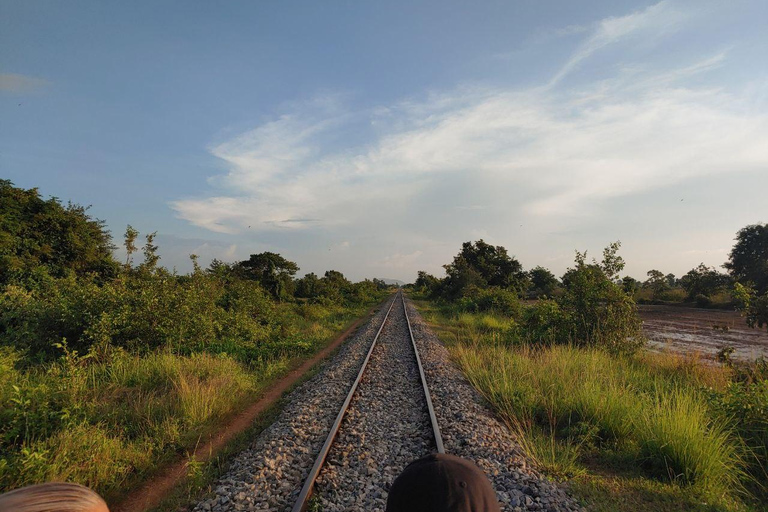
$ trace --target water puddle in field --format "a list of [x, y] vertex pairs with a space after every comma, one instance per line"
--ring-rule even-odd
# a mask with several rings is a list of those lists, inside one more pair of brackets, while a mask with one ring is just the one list
[[689, 353], [697, 352], [707, 357], [714, 357], [723, 346], [731, 346], [735, 349], [732, 358], [750, 362], [758, 357], [768, 357], [768, 331], [749, 328], [739, 312], [657, 305], [640, 305], [639, 310], [643, 325], [643, 332], [649, 340], [649, 344], [652, 349]]

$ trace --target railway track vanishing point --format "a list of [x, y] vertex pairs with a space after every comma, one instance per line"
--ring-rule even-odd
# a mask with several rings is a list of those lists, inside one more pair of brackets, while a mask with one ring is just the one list
[[317, 480], [324, 465], [354, 396], [363, 377], [380, 336], [396, 303], [400, 302], [402, 306], [412, 349], [415, 357], [422, 386], [433, 437], [435, 449], [438, 453], [445, 453], [443, 442], [423, 368], [412, 330], [403, 293], [399, 290], [391, 303], [373, 340], [355, 380], [351, 386], [346, 398], [308, 475], [293, 507], [291, 512], [302, 512], [306, 510]]

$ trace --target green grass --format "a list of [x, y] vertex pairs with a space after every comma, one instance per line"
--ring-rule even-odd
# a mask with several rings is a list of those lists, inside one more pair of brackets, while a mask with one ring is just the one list
[[580, 348], [564, 345], [534, 348], [519, 341], [503, 318], [487, 324], [480, 315], [450, 313], [424, 301], [419, 303], [423, 316], [433, 325], [470, 381], [514, 431], [527, 455], [546, 473], [557, 478], [570, 480], [573, 491], [594, 510], [682, 510], [711, 511], [763, 510], [765, 503], [747, 493], [755, 488], [755, 480], [748, 473], [751, 454], [739, 434], [740, 420], [713, 406], [712, 396], [727, 393], [736, 375], [732, 368], [712, 366], [692, 357], [642, 352], [631, 356], [613, 354], [598, 348]]
[[115, 349], [97, 358], [80, 356], [63, 348], [62, 357], [54, 362], [31, 366], [25, 364], [21, 353], [9, 347], [0, 347], [0, 490], [51, 480], [67, 480], [87, 485], [111, 500], [118, 498], [130, 488], [150, 476], [166, 461], [193, 450], [199, 438], [213, 431], [232, 414], [257, 396], [261, 390], [297, 362], [322, 347], [353, 319], [364, 312], [366, 305], [348, 308], [305, 304], [284, 304], [279, 311], [281, 330], [274, 340], [248, 351], [252, 356], [258, 348], [263, 355], [246, 362], [239, 352], [228, 353], [222, 345], [208, 347], [212, 352], [176, 353], [166, 349], [141, 354]]

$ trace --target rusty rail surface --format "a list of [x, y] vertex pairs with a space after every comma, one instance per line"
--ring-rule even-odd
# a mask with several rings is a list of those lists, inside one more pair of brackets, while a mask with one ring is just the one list
[[[356, 379], [352, 385], [309, 474], [292, 509], [292, 512], [304, 512], [307, 508], [308, 503], [314, 489], [315, 482], [326, 460], [348, 408], [366, 369], [367, 365], [383, 329], [395, 303], [398, 300], [396, 296], [392, 301], [362, 364]], [[403, 291], [398, 291], [407, 323], [411, 342], [415, 355], [425, 396], [435, 442], [438, 453], [445, 453], [442, 439], [422, 365], [413, 335], [405, 301]]]

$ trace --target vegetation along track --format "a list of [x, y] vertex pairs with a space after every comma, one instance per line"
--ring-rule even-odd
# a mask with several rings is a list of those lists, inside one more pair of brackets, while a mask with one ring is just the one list
[[[228, 471], [214, 486], [214, 495], [193, 506], [196, 512], [249, 510], [300, 511], [313, 488], [312, 507], [321, 510], [384, 511], [388, 487], [408, 463], [445, 445], [445, 451], [474, 461], [490, 478], [504, 511], [538, 510], [569, 511], [580, 509], [559, 487], [543, 478], [531, 468], [507, 428], [492, 416], [480, 397], [450, 360], [447, 352], [409, 302], [399, 293], [387, 302], [367, 325], [361, 328], [330, 362], [286, 398], [287, 405], [275, 422], [258, 436], [251, 447], [235, 457]], [[422, 366], [421, 372], [414, 347], [418, 348]], [[429, 395], [434, 405], [433, 410], [426, 404]], [[442, 441], [436, 441], [435, 432], [441, 433]], [[347, 409], [345, 414], [338, 413], [343, 406]], [[334, 425], [339, 428], [334, 438]]]

